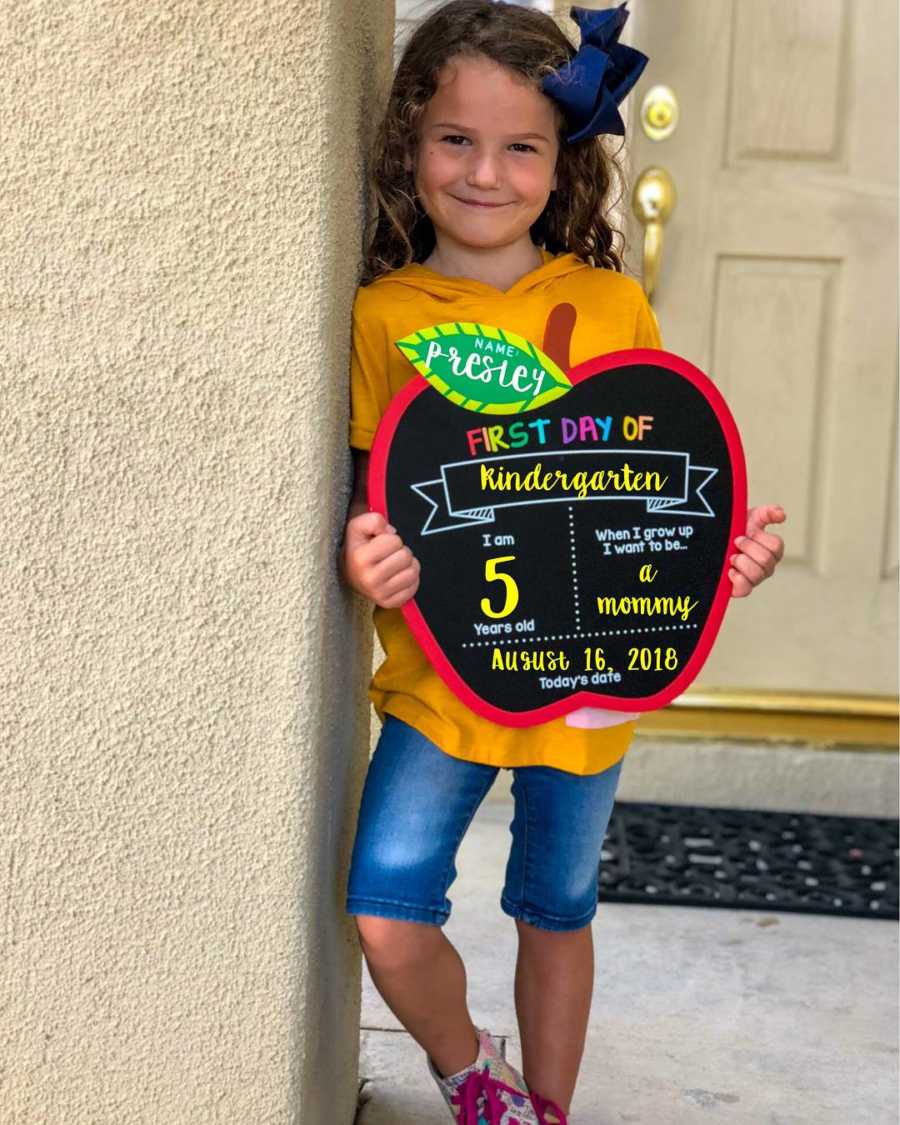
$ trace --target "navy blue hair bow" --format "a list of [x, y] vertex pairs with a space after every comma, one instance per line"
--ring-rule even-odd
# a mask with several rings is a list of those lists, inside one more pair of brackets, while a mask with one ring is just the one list
[[617, 41], [630, 13], [626, 11], [626, 1], [617, 7], [598, 11], [575, 6], [570, 9], [570, 16], [578, 23], [581, 33], [581, 45], [572, 59], [553, 74], [547, 75], [542, 82], [542, 91], [559, 103], [573, 131], [565, 138], [569, 142], [580, 141], [602, 133], [624, 135], [625, 127], [617, 107], [637, 81], [649, 60], [642, 52]]

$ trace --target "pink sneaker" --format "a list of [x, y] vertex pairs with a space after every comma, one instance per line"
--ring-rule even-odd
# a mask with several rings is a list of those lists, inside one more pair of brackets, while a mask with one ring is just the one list
[[530, 1095], [533, 1107], [537, 1114], [539, 1125], [567, 1125], [567, 1119], [565, 1114], [556, 1103], [549, 1099], [544, 1098], [536, 1092], [532, 1091]]
[[486, 1029], [478, 1029], [479, 1053], [474, 1063], [454, 1075], [441, 1077], [430, 1058], [426, 1055], [429, 1070], [439, 1087], [458, 1125], [541, 1125], [533, 1105], [526, 1083], [517, 1070], [502, 1057]]

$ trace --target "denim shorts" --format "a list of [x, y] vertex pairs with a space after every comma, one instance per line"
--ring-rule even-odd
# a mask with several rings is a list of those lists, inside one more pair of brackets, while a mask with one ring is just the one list
[[350, 868], [346, 901], [346, 912], [443, 925], [450, 915], [452, 904], [446, 892], [457, 876], [455, 859], [461, 840], [501, 768], [512, 768], [515, 809], [510, 828], [512, 839], [500, 904], [503, 913], [545, 930], [573, 930], [588, 925], [596, 912], [601, 851], [614, 801], [622, 760], [596, 775], [576, 775], [550, 766], [498, 767], [462, 760], [445, 753], [413, 727], [388, 714], [365, 779]]

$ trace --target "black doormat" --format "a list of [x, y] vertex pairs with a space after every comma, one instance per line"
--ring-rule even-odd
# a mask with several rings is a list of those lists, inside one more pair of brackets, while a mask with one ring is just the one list
[[887, 919], [898, 919], [898, 820], [887, 818], [870, 818], [625, 802], [615, 804], [603, 846], [598, 899], [604, 901], [774, 910]]

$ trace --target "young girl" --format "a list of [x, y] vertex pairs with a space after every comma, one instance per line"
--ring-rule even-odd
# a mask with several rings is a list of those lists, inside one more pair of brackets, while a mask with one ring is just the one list
[[[655, 320], [638, 282], [624, 276], [606, 213], [616, 165], [602, 147], [602, 133], [625, 133], [616, 107], [637, 79], [647, 58], [616, 41], [627, 16], [625, 5], [605, 11], [571, 10], [583, 33], [578, 53], [550, 16], [512, 4], [477, 0], [451, 0], [419, 24], [400, 61], [376, 144], [373, 179], [379, 209], [353, 311], [350, 440], [357, 474], [342, 551], [342, 571], [354, 589], [375, 603], [374, 622], [386, 655], [369, 693], [384, 726], [365, 781], [349, 877], [346, 909], [355, 916], [371, 977], [390, 1008], [425, 1052], [428, 1067], [460, 1125], [564, 1125], [583, 1052], [593, 981], [592, 919], [596, 911], [600, 853], [634, 719], [589, 708], [528, 729], [495, 725], [468, 710], [436, 674], [408, 630], [399, 608], [417, 592], [420, 565], [386, 521], [367, 506], [368, 455], [375, 429], [390, 400], [416, 372], [392, 342], [424, 326], [453, 320], [490, 323], [545, 346], [564, 369], [603, 352], [634, 347], [661, 348]], [[515, 920], [519, 938], [514, 994], [525, 1076], [512, 1069], [468, 1013], [464, 963], [441, 929], [449, 915], [455, 856], [464, 833], [500, 769], [512, 769], [515, 810], [501, 909]], [[743, 596], [773, 571], [784, 547], [764, 526], [785, 519], [780, 507], [752, 508], [729, 569], [733, 596]], [[562, 304], [575, 307], [574, 322], [552, 311]]]

